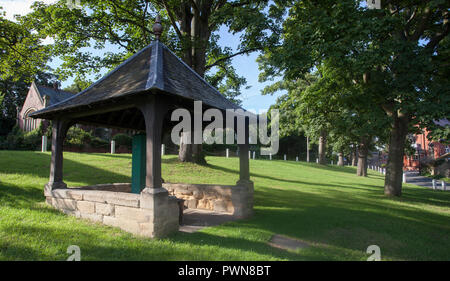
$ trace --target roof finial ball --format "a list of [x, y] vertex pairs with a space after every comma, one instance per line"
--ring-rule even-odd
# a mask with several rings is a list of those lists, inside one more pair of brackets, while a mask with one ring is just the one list
[[152, 29], [156, 40], [159, 40], [161, 33], [162, 35], [163, 28], [161, 22], [160, 16], [158, 13], [156, 16], [155, 22]]

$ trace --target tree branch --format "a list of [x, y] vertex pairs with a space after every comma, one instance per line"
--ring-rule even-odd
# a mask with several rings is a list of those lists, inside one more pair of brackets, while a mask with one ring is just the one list
[[261, 48], [252, 48], [250, 49], [244, 50], [222, 58], [218, 59], [213, 63], [206, 66], [205, 65], [205, 69], [210, 69], [210, 68], [218, 65], [222, 62], [232, 58], [239, 55], [244, 54], [246, 54], [255, 51], [261, 50]]
[[181, 32], [176, 24], [176, 22], [171, 9], [169, 9], [168, 5], [166, 0], [162, 0], [164, 6], [167, 12], [172, 25], [176, 32], [180, 40], [184, 39], [183, 38], [183, 36]]
[[411, 38], [412, 41], [417, 41], [422, 35], [424, 31], [431, 16], [431, 9], [428, 7], [426, 7], [424, 13], [420, 22], [417, 28]]
[[449, 20], [449, 15], [448, 11], [445, 11], [444, 14], [443, 27], [441, 32], [436, 33], [436, 35], [432, 37], [426, 46], [426, 49], [434, 49], [441, 40], [443, 39], [448, 35], [450, 31]]

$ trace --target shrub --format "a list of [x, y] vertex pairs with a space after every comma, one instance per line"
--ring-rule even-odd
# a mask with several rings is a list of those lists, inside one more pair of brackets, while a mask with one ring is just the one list
[[34, 130], [30, 132], [25, 132], [21, 130], [19, 126], [14, 126], [11, 132], [7, 136], [7, 137], [0, 141], [0, 149], [15, 150], [34, 150], [39, 149], [41, 143], [41, 139], [40, 128]]
[[132, 144], [132, 137], [129, 136], [129, 135], [118, 133], [120, 134], [116, 134], [112, 139], [116, 142], [116, 146], [118, 147], [121, 146], [125, 146], [129, 148], [131, 148]]
[[70, 146], [77, 147], [82, 147], [86, 144], [90, 143], [92, 138], [93, 138], [91, 134], [78, 127], [71, 127], [68, 131], [66, 136], [65, 143], [66, 144]]
[[35, 129], [37, 130], [32, 130], [34, 131], [24, 133], [23, 146], [24, 149], [27, 150], [37, 150], [40, 148], [42, 140], [41, 137], [42, 135], [40, 134], [39, 129]]
[[98, 148], [102, 148], [106, 146], [109, 146], [109, 142], [98, 137], [91, 137], [89, 145], [90, 143], [91, 147]]

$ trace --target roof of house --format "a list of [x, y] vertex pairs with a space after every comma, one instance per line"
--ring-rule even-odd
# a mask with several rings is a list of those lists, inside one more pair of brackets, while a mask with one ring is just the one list
[[42, 100], [44, 100], [44, 96], [49, 96], [50, 98], [48, 106], [50, 106], [56, 104], [69, 98], [74, 96], [74, 94], [66, 91], [45, 86], [39, 85], [33, 82], [34, 85]]
[[141, 94], [153, 94], [152, 89], [157, 89], [170, 94], [197, 101], [201, 101], [209, 106], [220, 109], [240, 109], [240, 107], [228, 99], [207, 82], [173, 53], [163, 44], [159, 41], [155, 41], [138, 52], [102, 78], [83, 91], [74, 96], [32, 114], [33, 117], [44, 117], [55, 114], [61, 113], [69, 109], [90, 105], [108, 100], [138, 93]]

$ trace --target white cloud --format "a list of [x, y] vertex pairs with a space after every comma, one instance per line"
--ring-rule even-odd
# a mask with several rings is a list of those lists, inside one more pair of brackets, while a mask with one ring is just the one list
[[[0, 5], [6, 13], [6, 18], [10, 20], [14, 20], [14, 15], [24, 15], [30, 12], [31, 12], [31, 5], [37, 0], [0, 0]], [[39, 0], [47, 4], [52, 4], [58, 1], [56, 0]]]

